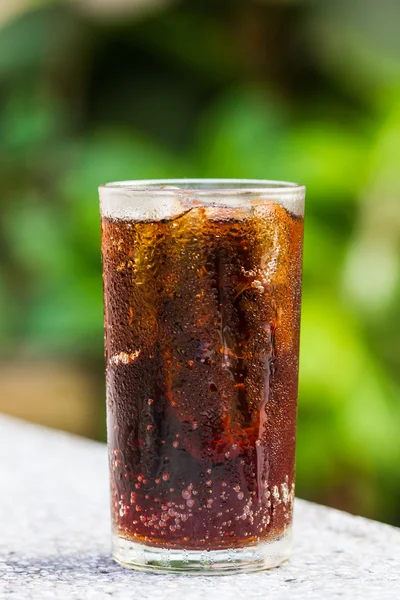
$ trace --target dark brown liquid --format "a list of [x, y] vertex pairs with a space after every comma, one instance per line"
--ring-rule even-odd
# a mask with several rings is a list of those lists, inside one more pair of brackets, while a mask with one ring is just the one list
[[232, 208], [198, 207], [173, 220], [149, 223], [103, 218], [103, 233], [108, 421], [113, 521], [115, 530], [125, 538], [173, 548], [218, 549], [246, 545], [277, 538], [291, 521], [294, 490], [294, 471], [303, 222], [272, 201], [255, 213], [247, 216]]

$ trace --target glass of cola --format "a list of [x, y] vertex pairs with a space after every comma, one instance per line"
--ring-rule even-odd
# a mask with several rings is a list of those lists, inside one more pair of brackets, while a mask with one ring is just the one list
[[120, 182], [100, 186], [104, 294], [107, 415], [114, 558], [121, 564], [144, 571], [218, 574], [256, 571], [279, 565], [289, 557], [294, 494], [300, 310], [301, 305], [304, 187], [292, 183], [246, 180], [168, 180]]

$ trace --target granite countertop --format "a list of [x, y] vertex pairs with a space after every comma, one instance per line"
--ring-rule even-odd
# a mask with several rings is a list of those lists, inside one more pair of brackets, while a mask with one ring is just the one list
[[217, 598], [227, 600], [276, 599], [357, 598], [382, 600], [400, 597], [400, 529], [299, 500], [295, 503], [294, 552], [291, 562], [283, 567], [262, 573], [219, 577], [193, 577], [136, 573], [122, 568], [113, 562], [110, 555], [110, 530], [108, 504], [108, 480], [106, 450], [104, 445], [0, 416], [0, 468], [1, 486], [0, 507], [0, 598], [20, 600], [74, 599], [83, 600], [114, 598], [120, 600], [130, 599], [175, 600], [177, 594], [185, 600]]

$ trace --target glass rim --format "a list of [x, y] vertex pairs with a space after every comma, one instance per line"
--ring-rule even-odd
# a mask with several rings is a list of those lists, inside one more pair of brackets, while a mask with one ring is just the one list
[[289, 195], [305, 193], [306, 186], [292, 182], [273, 180], [226, 178], [182, 178], [180, 179], [145, 179], [110, 182], [99, 186], [99, 191], [112, 191], [127, 192], [133, 194], [154, 194], [162, 196], [169, 196], [178, 194], [194, 194], [202, 196], [210, 195], [227, 196], [267, 194], [272, 195]]

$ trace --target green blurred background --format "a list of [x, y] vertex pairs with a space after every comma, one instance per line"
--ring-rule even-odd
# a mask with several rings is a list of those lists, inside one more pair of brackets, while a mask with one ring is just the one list
[[97, 185], [108, 180], [174, 177], [242, 177], [296, 180], [308, 186], [305, 254], [297, 481], [299, 496], [400, 525], [400, 38], [398, 34], [399, 0], [188, 0], [0, 0], [0, 352], [0, 411], [104, 440], [104, 414], [102, 304]]

